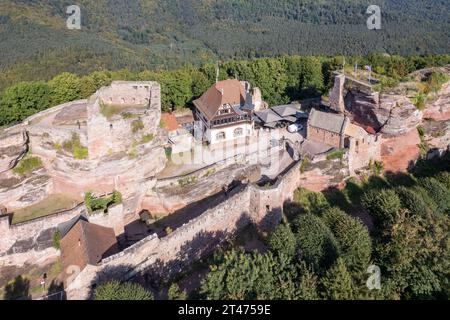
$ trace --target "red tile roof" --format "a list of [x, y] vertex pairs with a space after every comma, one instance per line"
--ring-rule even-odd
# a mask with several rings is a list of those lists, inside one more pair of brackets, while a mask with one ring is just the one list
[[233, 79], [221, 81], [214, 85], [209, 89], [198, 99], [194, 101], [194, 105], [198, 108], [207, 119], [210, 120], [216, 115], [218, 110], [221, 106], [225, 104], [236, 105], [241, 105], [245, 103], [245, 99], [246, 95], [244, 86], [239, 80]]
[[164, 129], [170, 132], [173, 131], [175, 131], [179, 129], [179, 124], [174, 114], [170, 113], [162, 113], [161, 118], [162, 121], [164, 125]]
[[61, 241], [60, 245], [61, 251], [61, 258], [64, 270], [68, 270], [74, 266], [78, 267], [82, 270], [88, 265], [97, 265], [103, 259], [120, 251], [119, 250], [116, 237], [113, 229], [93, 224], [83, 220], [79, 220], [65, 236]]

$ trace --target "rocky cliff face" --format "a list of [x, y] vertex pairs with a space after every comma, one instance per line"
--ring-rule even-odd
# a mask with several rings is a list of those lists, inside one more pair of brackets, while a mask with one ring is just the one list
[[372, 93], [366, 93], [354, 89], [348, 91], [345, 99], [346, 103], [346, 111], [349, 112], [354, 121], [363, 125], [371, 127], [378, 132], [391, 136], [402, 135], [417, 127], [422, 119], [422, 112], [415, 107], [409, 98], [403, 95], [388, 93], [380, 94], [376, 92]]
[[443, 121], [450, 120], [450, 81], [445, 85], [444, 85], [441, 91], [437, 93], [437, 98], [428, 103], [424, 112], [424, 119], [430, 119], [438, 121]]
[[[420, 156], [420, 150], [418, 146], [422, 141], [417, 132], [418, 125], [426, 125], [426, 142], [430, 148], [444, 149], [448, 148], [449, 142], [450, 129], [446, 121], [450, 119], [450, 82], [446, 83], [439, 92], [428, 94], [428, 99], [423, 112], [419, 110], [412, 102], [420, 89], [427, 85], [426, 81], [433, 71], [437, 71], [450, 74], [450, 67], [424, 69], [410, 75], [411, 81], [401, 83], [396, 87], [381, 93], [375, 92], [370, 87], [348, 77], [343, 80], [343, 75], [336, 75], [335, 85], [330, 94], [330, 106], [337, 112], [342, 102], [341, 97], [344, 97], [345, 111], [352, 121], [364, 127], [369, 127], [380, 133], [382, 138], [380, 146], [381, 150], [380, 160], [384, 162], [386, 170], [393, 171], [404, 171]], [[424, 119], [435, 121], [427, 124]]]
[[24, 131], [20, 130], [16, 130], [11, 132], [6, 132], [0, 133], [0, 174], [4, 173], [14, 167], [15, 165], [24, 155], [27, 151], [27, 137]]
[[[141, 183], [155, 177], [157, 173], [163, 170], [167, 160], [163, 146], [167, 141], [167, 133], [160, 128], [161, 107], [160, 102], [160, 85], [155, 82], [113, 82], [112, 86], [103, 88], [88, 100], [76, 101], [52, 108], [31, 117], [21, 125], [0, 134], [0, 204], [6, 206], [10, 211], [36, 203], [52, 193], [62, 193], [81, 200], [85, 192], [90, 190], [96, 193], [109, 193], [116, 189], [120, 191], [125, 199], [144, 193], [148, 190], [142, 190]], [[11, 170], [29, 150], [41, 159], [44, 167], [23, 177], [16, 174]], [[78, 160], [75, 155], [75, 147], [78, 151]], [[103, 108], [109, 106], [108, 113]]]

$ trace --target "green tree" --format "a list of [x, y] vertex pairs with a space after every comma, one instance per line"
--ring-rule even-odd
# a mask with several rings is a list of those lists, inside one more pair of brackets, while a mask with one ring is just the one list
[[300, 255], [302, 260], [303, 260], [316, 272], [323, 270], [333, 263], [339, 254], [339, 246], [333, 234], [320, 218], [311, 214], [305, 214], [298, 217], [294, 222], [296, 236]]
[[430, 177], [419, 180], [419, 184], [426, 190], [428, 194], [433, 200], [437, 206], [437, 214], [443, 214], [447, 212], [450, 208], [450, 191], [444, 184], [440, 183], [437, 179]]
[[171, 300], [187, 300], [188, 297], [186, 291], [182, 291], [178, 285], [179, 284], [174, 283], [169, 287], [168, 294], [168, 299]]
[[296, 298], [300, 300], [319, 300], [318, 285], [318, 278], [315, 274], [311, 269], [307, 267], [306, 262], [302, 261], [299, 267], [299, 283], [298, 287], [296, 291]]
[[82, 83], [80, 78], [74, 74], [65, 72], [55, 77], [48, 83], [52, 91], [52, 101], [54, 105], [56, 105], [80, 99], [82, 98]]
[[295, 268], [290, 264], [290, 259], [283, 255], [275, 256], [271, 253], [263, 254], [255, 252], [247, 254], [240, 250], [233, 249], [224, 253], [220, 253], [216, 254], [214, 263], [210, 267], [210, 271], [202, 283], [200, 291], [207, 299], [218, 300], [238, 300], [261, 299], [291, 299], [295, 298], [296, 278]]
[[371, 215], [374, 219], [376, 225], [379, 226], [390, 224], [395, 220], [397, 213], [401, 207], [401, 202], [398, 196], [394, 190], [388, 189], [383, 189], [379, 190], [372, 190], [366, 191], [362, 197], [361, 202], [364, 207]]
[[275, 252], [284, 254], [289, 257], [294, 257], [296, 250], [296, 238], [289, 225], [283, 223], [278, 225], [276, 229], [269, 235], [268, 240], [268, 244], [271, 250], [275, 251]]
[[350, 216], [338, 208], [333, 208], [328, 210], [324, 213], [323, 218], [326, 224], [330, 229], [339, 243], [341, 252], [340, 256], [344, 261], [349, 271], [353, 274], [359, 274], [364, 273], [370, 264], [372, 252], [372, 240], [367, 228], [361, 221]]
[[393, 224], [388, 228], [384, 230], [384, 238], [389, 241], [379, 241], [376, 249], [379, 263], [383, 273], [391, 285], [393, 290], [398, 291], [403, 298], [415, 299], [420, 298], [431, 298], [435, 292], [443, 291], [448, 282], [450, 273], [449, 269], [450, 245], [448, 240], [449, 222], [447, 217], [440, 217], [433, 215], [426, 217], [416, 215], [412, 216], [405, 210], [400, 210]]
[[332, 300], [352, 300], [356, 298], [356, 294], [355, 285], [343, 259], [338, 258], [335, 263], [326, 273], [321, 282], [323, 289], [323, 294], [324, 298]]
[[420, 194], [411, 189], [404, 187], [399, 187], [395, 190], [401, 201], [402, 207], [408, 209], [412, 214], [419, 215], [425, 215], [429, 212], [429, 207], [423, 199]]
[[443, 171], [445, 172], [440, 172], [436, 177], [436, 179], [444, 185], [445, 185], [448, 190], [450, 190], [450, 172], [449, 172]]
[[301, 211], [306, 213], [310, 213], [314, 214], [319, 215], [325, 210], [329, 208], [330, 206], [326, 198], [323, 193], [314, 192], [303, 188], [298, 188], [294, 193], [294, 202], [302, 208]]
[[129, 282], [122, 283], [116, 280], [112, 280], [105, 283], [97, 287], [94, 292], [94, 300], [153, 300], [153, 294], [138, 284]]
[[324, 80], [322, 70], [322, 63], [318, 58], [314, 57], [307, 57], [302, 59], [300, 63], [299, 84], [300, 98], [308, 98], [320, 96], [322, 94], [324, 87]]
[[206, 75], [200, 71], [193, 69], [191, 71], [190, 69], [192, 82], [191, 86], [192, 98], [196, 98], [200, 97], [203, 93], [207, 91], [209, 88], [214, 82], [210, 82], [210, 81]]
[[51, 106], [51, 101], [50, 88], [45, 82], [21, 82], [7, 89], [6, 90], [0, 100], [0, 125], [8, 125], [15, 122], [19, 122], [34, 114], [44, 110]]
[[112, 82], [111, 74], [107, 71], [96, 71], [81, 78], [81, 89], [80, 87], [81, 92], [80, 94], [82, 98], [87, 98], [89, 97], [102, 87], [107, 86]]

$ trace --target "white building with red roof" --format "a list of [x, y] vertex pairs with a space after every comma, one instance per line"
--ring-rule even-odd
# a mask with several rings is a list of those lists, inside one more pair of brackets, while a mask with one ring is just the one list
[[202, 127], [203, 139], [212, 144], [220, 142], [224, 142], [246, 137], [252, 136], [254, 131], [253, 118], [254, 112], [258, 111], [268, 106], [262, 101], [260, 88], [250, 88], [249, 82], [243, 82], [233, 79], [218, 82], [209, 89], [198, 99], [194, 101], [195, 109], [195, 115], [198, 122]]

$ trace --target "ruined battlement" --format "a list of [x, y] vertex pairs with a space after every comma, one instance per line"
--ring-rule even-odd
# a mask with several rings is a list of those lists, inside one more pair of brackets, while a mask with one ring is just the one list
[[[4, 173], [0, 179], [0, 190], [4, 186], [8, 187], [7, 192], [0, 197], [1, 203], [9, 209], [16, 209], [36, 203], [52, 192], [66, 193], [80, 198], [88, 189], [100, 192], [110, 192], [116, 188], [120, 188], [125, 198], [137, 192], [140, 181], [154, 176], [165, 167], [166, 157], [162, 146], [166, 139], [164, 131], [159, 128], [161, 116], [161, 88], [157, 82], [146, 81], [142, 82], [115, 81], [111, 85], [100, 89], [88, 99], [70, 102], [49, 109], [29, 117], [22, 124], [3, 130], [0, 148], [0, 172]], [[11, 170], [25, 154], [27, 150], [32, 150], [32, 155], [41, 158], [44, 167], [42, 172], [32, 172], [33, 181], [43, 181], [39, 175], [45, 176], [47, 183], [37, 190], [38, 184], [22, 183], [31, 180], [17, 177]]]

